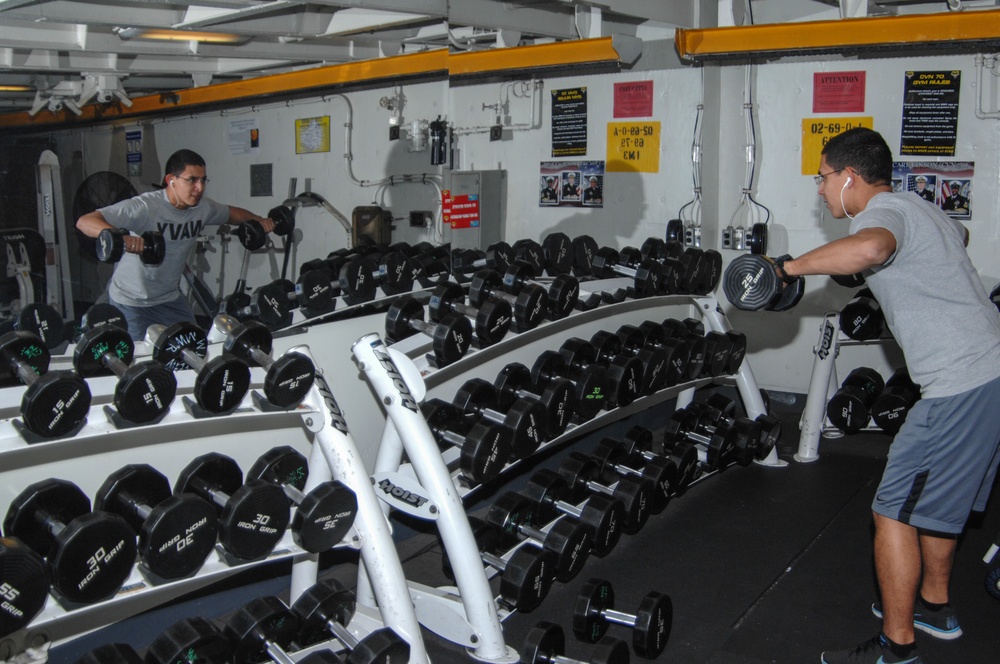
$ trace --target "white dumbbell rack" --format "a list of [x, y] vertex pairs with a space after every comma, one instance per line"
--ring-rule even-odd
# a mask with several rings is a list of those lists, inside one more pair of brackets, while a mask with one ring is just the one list
[[[449, 641], [466, 647], [474, 658], [491, 662], [516, 662], [518, 654], [505, 644], [500, 622], [512, 613], [498, 604], [488, 582], [496, 573], [484, 570], [462, 500], [476, 490], [463, 484], [448, 466], [461, 452], [452, 447], [442, 453], [418, 407], [428, 389], [453, 394], [455, 385], [474, 370], [476, 375], [490, 375], [506, 363], [575, 334], [587, 337], [596, 330], [663, 316], [665, 308], [694, 306], [708, 330], [722, 332], [732, 330], [713, 295], [702, 297], [668, 296], [628, 301], [577, 314], [507, 338], [494, 346], [469, 354], [457, 362], [432, 373], [422, 355], [428, 345], [407, 344], [407, 354], [386, 347], [377, 333], [361, 337], [352, 348], [355, 356], [388, 416], [375, 463], [373, 482], [385, 490], [376, 492], [386, 513], [393, 508], [424, 520], [435, 521], [454, 574], [456, 586], [434, 588], [410, 581], [409, 588], [421, 625]], [[735, 382], [751, 419], [765, 412], [761, 394], [748, 362], [744, 361], [738, 373], [729, 378], [701, 378], [639, 399], [627, 407], [615, 409], [579, 426], [571, 425], [564, 434], [543, 444], [540, 451], [562, 444], [616, 420], [676, 397], [678, 408], [690, 403], [697, 388], [716, 382]], [[379, 604], [360, 572], [357, 594], [358, 604]], [[763, 464], [781, 466], [774, 449]], [[528, 462], [523, 459], [508, 467]]]
[[[117, 428], [108, 412], [117, 377], [87, 379], [94, 399], [86, 422], [76, 435], [29, 444], [14, 428], [23, 388], [0, 389], [0, 480], [0, 509], [5, 514], [11, 500], [28, 485], [51, 476], [71, 480], [92, 498], [108, 473], [128, 463], [148, 462], [172, 480], [189, 460], [209, 450], [226, 453], [247, 469], [256, 457], [274, 446], [276, 439], [300, 449], [309, 459], [310, 469], [306, 491], [329, 479], [337, 479], [356, 492], [359, 509], [353, 527], [340, 547], [358, 549], [366, 569], [371, 570], [371, 584], [383, 610], [360, 605], [348, 629], [358, 638], [386, 625], [411, 644], [411, 662], [428, 662], [413, 605], [391, 600], [407, 594], [407, 586], [387, 522], [378, 506], [369, 477], [331, 391], [322, 374], [300, 407], [287, 411], [258, 407], [267, 400], [251, 393], [231, 415], [196, 419], [184, 408], [184, 397], [191, 398], [195, 374], [191, 370], [175, 373], [178, 381], [177, 397], [165, 417], [155, 425]], [[135, 567], [121, 590], [104, 602], [67, 609], [49, 595], [41, 612], [26, 627], [12, 634], [0, 636], [0, 661], [30, 648], [59, 644], [177, 598], [262, 562], [291, 560], [293, 566], [292, 601], [317, 580], [318, 556], [299, 549], [287, 531], [275, 549], [266, 558], [237, 565], [227, 564], [221, 552], [212, 553], [199, 571], [188, 578], [155, 585]], [[265, 371], [252, 368], [252, 392], [262, 387]], [[308, 347], [300, 346], [291, 349], [311, 356]], [[318, 648], [294, 654], [296, 659]]]
[[800, 421], [800, 439], [797, 452], [794, 456], [795, 460], [801, 462], [810, 462], [818, 460], [818, 448], [821, 435], [830, 438], [839, 437], [844, 435], [830, 423], [826, 415], [827, 403], [839, 387], [836, 361], [842, 347], [879, 345], [888, 342], [895, 343], [891, 337], [881, 337], [876, 339], [860, 341], [849, 338], [840, 328], [840, 312], [827, 312], [820, 324], [820, 332], [817, 344], [813, 349], [814, 358], [806, 402]]

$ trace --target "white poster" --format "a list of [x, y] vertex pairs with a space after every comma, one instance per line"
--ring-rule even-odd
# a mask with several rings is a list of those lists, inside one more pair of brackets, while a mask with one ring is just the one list
[[226, 139], [231, 155], [246, 154], [256, 154], [259, 150], [259, 132], [258, 121], [256, 117], [242, 119], [233, 119], [228, 121], [226, 132]]

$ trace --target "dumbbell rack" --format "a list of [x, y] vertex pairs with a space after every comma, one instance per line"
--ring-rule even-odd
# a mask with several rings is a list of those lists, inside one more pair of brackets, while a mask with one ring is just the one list
[[[352, 350], [387, 413], [372, 481], [387, 488], [377, 493], [387, 514], [392, 507], [421, 519], [437, 521], [439, 533], [452, 565], [457, 587], [432, 588], [412, 581], [408, 584], [418, 617], [425, 627], [451, 642], [466, 647], [474, 658], [494, 662], [517, 662], [517, 654], [504, 644], [500, 622], [512, 612], [499, 606], [488, 582], [493, 574], [483, 569], [462, 500], [476, 491], [474, 487], [463, 486], [456, 472], [446, 466], [461, 453], [453, 447], [442, 453], [416, 405], [427, 391], [452, 395], [459, 381], [470, 374], [487, 375], [515, 355], [523, 356], [534, 347], [551, 345], [551, 340], [575, 333], [587, 336], [598, 329], [622, 322], [636, 322], [648, 316], [662, 316], [664, 308], [693, 305], [709, 330], [724, 332], [731, 329], [714, 296], [667, 296], [633, 300], [580, 313], [507, 338], [498, 344], [469, 354], [454, 364], [432, 372], [421, 356], [427, 344], [392, 355], [389, 350], [402, 350], [403, 342], [387, 350], [377, 334], [361, 337]], [[567, 431], [542, 445], [541, 450], [560, 445], [602, 426], [675, 397], [679, 408], [691, 402], [696, 389], [720, 380], [714, 377], [688, 382], [639, 399], [627, 407], [612, 410]], [[752, 419], [766, 411], [749, 363], [745, 361], [733, 380]], [[377, 605], [363, 570], [359, 574], [357, 596], [359, 604]], [[597, 282], [606, 290], [627, 283], [626, 279]], [[774, 449], [763, 463], [782, 466]], [[404, 451], [410, 462], [403, 463]], [[416, 363], [405, 356], [417, 357]]]
[[[840, 330], [840, 312], [833, 311], [826, 314], [820, 325], [820, 333], [817, 345], [813, 347], [814, 358], [806, 402], [799, 424], [800, 428], [800, 442], [794, 458], [800, 462], [810, 462], [818, 460], [818, 449], [820, 436], [838, 437], [844, 434], [830, 424], [826, 415], [826, 406], [832, 396], [840, 386], [835, 363], [841, 347], [852, 346], [874, 345], [890, 341], [894, 342], [891, 337], [880, 337], [876, 339], [859, 341], [852, 339]], [[878, 430], [870, 426], [864, 430]]]
[[[298, 435], [311, 467], [305, 492], [330, 479], [337, 479], [353, 490], [358, 500], [358, 512], [351, 532], [340, 547], [358, 549], [372, 575], [372, 584], [383, 610], [360, 606], [348, 629], [361, 636], [387, 625], [411, 644], [412, 662], [428, 661], [412, 605], [392, 601], [408, 591], [388, 526], [376, 501], [368, 475], [329, 387], [321, 375], [301, 406], [292, 410], [273, 410], [259, 394], [250, 395], [231, 415], [197, 419], [187, 412], [183, 400], [194, 388], [194, 371], [177, 372], [178, 396], [167, 415], [153, 427], [117, 428], [102, 404], [109, 403], [117, 378], [107, 377], [88, 380], [94, 399], [86, 424], [72, 437], [29, 443], [19, 435], [11, 421], [17, 414], [22, 388], [0, 390], [0, 437], [0, 506], [4, 509], [26, 485], [52, 476], [72, 480], [91, 498], [107, 473], [126, 463], [152, 460], [165, 475], [174, 477], [186, 461], [204, 452], [207, 440], [213, 450], [228, 451], [244, 468], [273, 445], [276, 435], [288, 440]], [[292, 600], [317, 581], [318, 557], [299, 549], [287, 531], [273, 552], [263, 559], [232, 566], [213, 553], [193, 577], [155, 585], [141, 574], [136, 565], [122, 589], [107, 601], [66, 609], [49, 595], [41, 612], [22, 630], [0, 638], [0, 659], [46, 643], [59, 644], [81, 634], [121, 620], [181, 596], [258, 563], [291, 559], [300, 585], [292, 587]], [[259, 388], [265, 376], [262, 369], [252, 369], [252, 385]], [[294, 347], [296, 351], [310, 355], [308, 347]]]

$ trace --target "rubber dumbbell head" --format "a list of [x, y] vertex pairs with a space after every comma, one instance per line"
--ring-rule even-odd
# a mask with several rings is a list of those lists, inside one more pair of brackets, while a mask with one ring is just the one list
[[513, 455], [517, 458], [524, 458], [535, 452], [544, 441], [547, 428], [545, 408], [535, 400], [519, 399], [502, 413], [499, 409], [499, 403], [496, 389], [487, 381], [476, 377], [465, 382], [456, 393], [453, 403], [459, 411], [478, 416], [509, 429], [512, 434], [511, 442]]
[[193, 392], [198, 405], [209, 413], [219, 414], [231, 412], [241, 403], [249, 388], [250, 382], [250, 368], [245, 361], [233, 355], [224, 354], [206, 361], [207, 349], [207, 334], [194, 324], [187, 322], [179, 322], [169, 326], [153, 325], [148, 328], [147, 336], [153, 343], [153, 358], [172, 371], [190, 368], [197, 372]]
[[620, 500], [601, 494], [594, 494], [588, 497], [582, 506], [567, 501], [570, 492], [567, 482], [557, 473], [549, 469], [542, 469], [534, 473], [521, 491], [522, 494], [536, 503], [540, 522], [551, 521], [561, 514], [586, 524], [592, 528], [594, 535], [592, 546], [592, 554], [602, 557], [608, 555], [615, 547], [620, 539], [625, 518], [625, 508]]
[[912, 381], [905, 367], [901, 367], [887, 380], [885, 386], [875, 401], [871, 409], [872, 417], [877, 426], [887, 433], [894, 434], [898, 432], [909, 411], [920, 397], [920, 387]]
[[0, 539], [0, 587], [5, 588], [3, 606], [0, 610], [0, 638], [20, 630], [29, 624], [43, 608], [50, 588], [49, 571], [42, 556], [18, 539], [9, 534]]
[[577, 576], [585, 564], [592, 550], [594, 533], [593, 528], [581, 521], [566, 519], [556, 520], [547, 531], [542, 531], [536, 512], [534, 501], [518, 493], [508, 492], [498, 497], [491, 506], [486, 517], [486, 522], [497, 529], [500, 548], [512, 548], [524, 540], [553, 554], [555, 563], [555, 578], [561, 582], [568, 582]]
[[579, 593], [573, 615], [573, 633], [582, 641], [595, 643], [604, 636], [610, 623], [631, 627], [633, 650], [641, 657], [654, 660], [664, 651], [671, 631], [673, 612], [670, 596], [657, 591], [650, 591], [641, 601], [635, 614], [627, 614], [614, 610], [614, 590], [609, 581], [595, 578], [585, 583]]
[[636, 463], [637, 457], [628, 455], [628, 450], [624, 444], [609, 438], [604, 438], [595, 447], [591, 455], [597, 461], [600, 480], [609, 485], [617, 481], [622, 477], [638, 477], [650, 480], [656, 489], [650, 496], [650, 510], [654, 515], [662, 512], [668, 504], [673, 494], [677, 478], [677, 467], [662, 456]]
[[833, 425], [847, 433], [856, 433], [869, 424], [872, 405], [885, 386], [884, 380], [878, 372], [868, 367], [858, 367], [851, 371], [831, 398], [827, 406], [827, 416]]
[[506, 301], [493, 299], [484, 301], [478, 308], [465, 304], [465, 291], [460, 284], [453, 282], [445, 282], [437, 286], [432, 290], [428, 308], [431, 320], [439, 322], [451, 313], [466, 316], [474, 321], [475, 341], [478, 348], [485, 348], [501, 341], [509, 330], [513, 317], [511, 306]]
[[578, 452], [573, 452], [562, 461], [557, 472], [568, 484], [568, 497], [571, 502], [578, 502], [585, 498], [588, 493], [600, 493], [620, 500], [625, 510], [625, 519], [622, 530], [628, 534], [635, 534], [643, 527], [650, 516], [652, 497], [656, 489], [651, 481], [645, 478], [621, 477], [613, 487], [600, 482], [600, 469], [594, 460]]
[[67, 435], [79, 428], [86, 420], [91, 401], [91, 393], [86, 382], [75, 373], [68, 371], [48, 371], [50, 356], [46, 347], [37, 337], [27, 332], [12, 331], [0, 336], [0, 366], [27, 386], [21, 401], [20, 412], [26, 429], [35, 435], [45, 438], [55, 438]]
[[482, 269], [474, 274], [469, 290], [469, 302], [474, 306], [481, 306], [492, 298], [507, 302], [511, 307], [513, 314], [513, 326], [516, 331], [522, 332], [536, 328], [545, 318], [548, 312], [547, 290], [540, 286], [529, 284], [525, 286], [515, 295], [503, 291], [503, 277], [499, 272], [489, 269]]
[[207, 453], [192, 460], [180, 473], [174, 487], [174, 494], [193, 493], [205, 499], [215, 507], [219, 517], [219, 542], [226, 551], [238, 559], [253, 560], [265, 556], [275, 548], [288, 526], [290, 518], [287, 499], [281, 487], [264, 480], [252, 479], [244, 484], [242, 470], [233, 458], [217, 453]]
[[840, 321], [840, 328], [849, 338], [860, 341], [875, 339], [882, 335], [885, 325], [884, 315], [879, 304], [869, 289], [864, 289], [856, 294], [841, 310]]
[[592, 419], [605, 407], [605, 403], [610, 400], [609, 393], [609, 380], [604, 368], [596, 365], [581, 369], [569, 366], [563, 356], [557, 351], [542, 351], [532, 366], [531, 373], [533, 382], [543, 388], [555, 379], [565, 379], [571, 381], [576, 389], [576, 406], [575, 410], [579, 420], [586, 421]]
[[356, 605], [354, 594], [331, 579], [320, 582], [307, 589], [292, 605], [292, 610], [300, 625], [298, 643], [304, 647], [336, 637], [350, 652], [347, 661], [351, 664], [402, 664], [409, 661], [411, 646], [389, 627], [374, 630], [359, 640], [347, 628], [353, 617]]
[[606, 636], [599, 641], [589, 659], [586, 661], [565, 657], [565, 637], [562, 626], [542, 620], [530, 629], [519, 652], [519, 664], [628, 664], [630, 660], [628, 645], [624, 641]]
[[26, 488], [11, 502], [4, 521], [4, 534], [9, 537], [16, 537], [38, 553], [45, 552], [46, 561], [51, 572], [52, 588], [58, 599], [69, 603], [90, 604], [109, 598], [119, 590], [130, 575], [137, 552], [135, 534], [122, 517], [106, 512], [92, 512], [90, 501], [80, 488], [68, 481], [53, 478], [34, 483]]
[[163, 474], [146, 464], [129, 464], [111, 474], [99, 488], [94, 500], [95, 509], [114, 513], [122, 517], [138, 535], [138, 549], [140, 560], [147, 570], [160, 579], [176, 579], [185, 577], [197, 571], [214, 548], [218, 530], [218, 519], [215, 509], [203, 499], [193, 494], [172, 495], [169, 482]]
[[143, 664], [143, 659], [132, 646], [124, 643], [114, 643], [101, 645], [85, 654], [80, 659], [76, 660], [75, 664]]
[[456, 407], [442, 399], [432, 398], [421, 404], [421, 410], [434, 437], [440, 444], [454, 447], [460, 450], [459, 464], [462, 473], [472, 485], [488, 482], [498, 476], [510, 458], [512, 450], [512, 432], [509, 428], [486, 421], [466, 419]]
[[[117, 263], [125, 253], [125, 237], [130, 234], [127, 230], [116, 228], [107, 228], [100, 231], [97, 240], [97, 257], [99, 261], [107, 263]], [[145, 232], [140, 235], [142, 247], [138, 255], [144, 265], [160, 265], [165, 258], [166, 244], [162, 232], [150, 230]]]
[[[805, 281], [800, 276], [789, 284], [785, 283], [777, 273], [775, 259], [756, 254], [745, 254], [737, 257], [726, 268], [723, 279], [723, 287], [727, 300], [738, 308], [745, 310], [757, 310], [768, 309], [775, 310], [784, 291], [791, 285], [793, 296]], [[786, 302], [781, 310], [790, 308], [795, 304]]]
[[264, 480], [279, 486], [295, 509], [290, 526], [295, 543], [302, 549], [311, 553], [321, 553], [332, 548], [342, 541], [353, 526], [358, 509], [357, 496], [340, 481], [332, 480], [320, 483], [307, 493], [303, 493], [308, 475], [308, 462], [303, 455], [290, 446], [278, 446], [260, 456], [246, 474], [248, 478]]
[[634, 358], [622, 358], [622, 362], [601, 361], [597, 347], [585, 340], [576, 337], [572, 337], [563, 342], [558, 352], [563, 356], [567, 366], [580, 374], [596, 366], [602, 369], [607, 381], [607, 397], [602, 405], [606, 409], [629, 405], [642, 393], [641, 364]]
[[609, 247], [603, 247], [594, 254], [592, 266], [593, 275], [598, 278], [611, 278], [617, 276], [627, 277], [633, 279], [633, 297], [646, 297], [661, 294], [663, 290], [661, 283], [663, 279], [663, 266], [655, 261], [648, 259], [642, 259], [635, 267], [623, 263], [619, 252]]
[[566, 234], [561, 232], [551, 232], [544, 237], [541, 244], [545, 263], [545, 271], [551, 276], [556, 276], [562, 274], [570, 274], [573, 267], [573, 251], [572, 242]]
[[271, 355], [273, 337], [265, 325], [251, 321], [247, 322], [231, 328], [226, 337], [223, 346], [225, 352], [249, 361], [265, 370], [264, 394], [270, 403], [280, 408], [291, 408], [297, 406], [308, 393], [314, 383], [316, 370], [313, 361], [305, 355], [294, 351], [285, 353], [275, 360]]
[[198, 616], [183, 619], [172, 625], [153, 640], [146, 652], [146, 664], [176, 664], [180, 662], [215, 664], [230, 661], [232, 646], [229, 640], [215, 624], [204, 618]]
[[62, 316], [52, 305], [42, 302], [33, 302], [25, 305], [20, 309], [14, 319], [13, 330], [29, 332], [40, 338], [49, 350], [56, 350], [65, 340], [65, 326]]
[[387, 313], [385, 328], [387, 339], [391, 342], [401, 340], [419, 332], [429, 336], [433, 342], [433, 354], [438, 366], [446, 366], [460, 359], [465, 355], [471, 343], [472, 337], [472, 323], [464, 316], [450, 314], [437, 323], [429, 323], [424, 320], [424, 307], [420, 302], [410, 296], [401, 296], [391, 304]]
[[155, 360], [133, 363], [134, 344], [127, 330], [113, 325], [103, 325], [84, 332], [76, 345], [73, 359], [74, 367], [81, 376], [88, 377], [113, 374], [119, 379], [115, 387], [113, 402], [118, 411], [126, 420], [137, 423], [147, 423], [159, 419], [168, 411], [176, 393], [176, 379], [173, 373]]
[[538, 401], [545, 408], [547, 429], [546, 438], [550, 439], [561, 435], [568, 426], [576, 405], [575, 385], [567, 379], [557, 378], [548, 381], [544, 387], [535, 386], [532, 381], [530, 370], [522, 364], [514, 362], [507, 365], [499, 372], [494, 382], [498, 397], [498, 402], [501, 409], [508, 409], [519, 399], [523, 398]]

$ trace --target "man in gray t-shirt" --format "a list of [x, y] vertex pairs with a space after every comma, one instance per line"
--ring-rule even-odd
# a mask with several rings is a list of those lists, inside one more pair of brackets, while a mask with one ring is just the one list
[[949, 602], [949, 584], [956, 541], [972, 510], [984, 510], [1000, 459], [1000, 360], [1000, 318], [966, 252], [968, 234], [965, 227], [913, 192], [892, 192], [892, 154], [879, 133], [861, 127], [833, 137], [823, 149], [818, 177], [819, 193], [834, 218], [851, 220], [849, 235], [784, 262], [779, 269], [789, 275], [844, 275], [863, 273], [903, 354], [913, 380], [921, 385], [922, 399], [914, 406], [894, 440], [872, 508], [875, 522], [875, 561], [881, 599], [871, 610], [884, 621], [881, 633], [851, 650], [823, 653], [821, 661], [827, 664], [919, 663], [914, 628], [945, 640], [962, 635], [955, 612]]
[[[153, 323], [167, 325], [181, 321], [195, 321], [193, 311], [178, 289], [187, 259], [204, 227], [227, 223], [239, 224], [252, 220], [257, 220], [268, 233], [275, 227], [272, 220], [254, 214], [242, 208], [221, 204], [204, 195], [207, 182], [205, 161], [201, 156], [190, 150], [182, 149], [170, 156], [165, 167], [164, 189], [145, 193], [81, 216], [76, 227], [87, 236], [96, 238], [102, 230], [115, 227], [129, 230], [134, 234], [124, 237], [125, 252], [115, 269], [108, 287], [109, 301], [122, 310], [128, 323], [131, 336], [135, 339], [143, 339], [147, 327]], [[144, 245], [141, 234], [147, 231], [160, 231], [163, 235], [166, 248], [164, 259], [160, 265], [145, 265], [139, 257]]]

